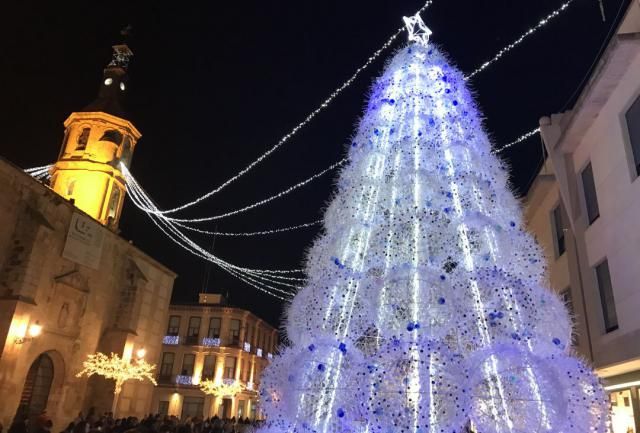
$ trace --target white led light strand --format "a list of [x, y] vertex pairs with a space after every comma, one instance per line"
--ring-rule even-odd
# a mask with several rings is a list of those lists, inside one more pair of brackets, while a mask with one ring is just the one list
[[[178, 230], [172, 223], [161, 216], [157, 216], [149, 214], [153, 222], [174, 242], [186, 250], [197, 256], [209, 261], [217, 265], [246, 283], [259, 290], [277, 298], [283, 300], [287, 300], [293, 293], [267, 284], [268, 282], [298, 289], [298, 287], [278, 280], [281, 279], [292, 279], [294, 278], [275, 275], [273, 273], [284, 273], [299, 272], [299, 270], [289, 270], [285, 271], [273, 270], [261, 270], [245, 268], [233, 265], [220, 259], [202, 248]], [[153, 203], [149, 199], [139, 187], [126, 168], [124, 167], [123, 172], [129, 193], [128, 195], [132, 201], [139, 202], [144, 205], [153, 207]], [[280, 296], [278, 293], [286, 294], [286, 297]]]
[[[254, 280], [254, 279], [227, 266], [223, 263], [216, 262], [214, 263], [242, 281], [259, 290], [281, 300], [286, 300], [291, 296], [288, 292], [275, 288], [267, 284]], [[155, 225], [174, 242], [178, 245], [195, 255], [211, 262], [211, 259], [205, 255], [193, 249], [181, 242], [169, 233], [159, 222], [161, 219], [156, 220], [155, 216], [151, 215], [150, 216]], [[278, 292], [285, 293], [288, 297], [286, 298], [268, 289], [272, 289]], [[131, 197], [136, 194], [133, 192]]]
[[[344, 83], [335, 90], [313, 111], [301, 122], [285, 135], [272, 147], [235, 175], [213, 190], [187, 203], [170, 209], [164, 210], [155, 209], [157, 214], [168, 214], [178, 212], [201, 202], [219, 192], [245, 174], [269, 156], [297, 133], [301, 129], [305, 126], [322, 111], [328, 107], [330, 103], [355, 81], [357, 77], [379, 57], [383, 51], [390, 47], [397, 37], [405, 30], [405, 26], [402, 26], [393, 33], [382, 46], [371, 55], [364, 64], [359, 67]], [[426, 10], [435, 0], [427, 0], [425, 3], [416, 13], [419, 14]]]
[[268, 230], [249, 232], [221, 232], [204, 230], [193, 227], [191, 227], [181, 223], [177, 223], [177, 225], [188, 230], [203, 234], [218, 236], [239, 237], [247, 237], [263, 235], [267, 235], [291, 231], [314, 226], [321, 224], [324, 220], [320, 219], [319, 220], [292, 226]]
[[[284, 196], [306, 185], [316, 179], [331, 171], [347, 162], [349, 158], [344, 158], [333, 164], [327, 168], [300, 182], [278, 193], [267, 198], [246, 206], [242, 208], [219, 215], [208, 217], [188, 219], [190, 218], [183, 218], [163, 217], [168, 220], [176, 222], [201, 222], [217, 220], [230, 216], [245, 212], [268, 203]], [[147, 209], [142, 209], [142, 210], [156, 214], [158, 213]]]
[[539, 21], [537, 25], [529, 29], [516, 40], [500, 50], [494, 57], [481, 65], [469, 74], [465, 76], [465, 80], [469, 80], [479, 73], [481, 72], [504, 56], [506, 54], [522, 43], [525, 39], [549, 23], [550, 21], [558, 16], [572, 4], [576, 0], [568, 0], [555, 10]]
[[50, 170], [53, 166], [53, 164], [49, 164], [49, 165], [42, 166], [25, 169], [23, 170], [27, 173], [30, 174], [36, 172], [46, 171]]
[[524, 141], [540, 132], [540, 128], [538, 127], [522, 135], [515, 140], [502, 146], [499, 148], [493, 151], [494, 154], [498, 154], [501, 153], [511, 147]]

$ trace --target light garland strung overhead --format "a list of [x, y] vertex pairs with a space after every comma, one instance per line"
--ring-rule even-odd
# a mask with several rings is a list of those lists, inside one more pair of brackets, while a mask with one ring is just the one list
[[[282, 274], [299, 273], [303, 270], [266, 270], [252, 269], [236, 266], [224, 261], [201, 247], [179, 230], [173, 222], [166, 220], [164, 216], [149, 213], [151, 220], [169, 239], [187, 251], [205, 260], [210, 261], [237, 278], [260, 291], [282, 300], [289, 300], [292, 295], [291, 292], [275, 287], [271, 284], [287, 285], [279, 280], [292, 278]], [[129, 194], [127, 195], [131, 200], [152, 208], [154, 204], [144, 193], [126, 167], [122, 168]]]
[[[275, 145], [240, 172], [215, 189], [203, 195], [196, 199], [177, 207], [166, 210], [141, 209], [147, 212], [158, 214], [167, 214], [174, 213], [192, 206], [212, 196], [236, 180], [262, 161], [283, 144], [309, 122], [355, 80], [359, 74], [375, 60], [406, 28], [401, 27], [372, 55], [364, 65], [357, 69], [355, 73], [326, 99], [321, 105]], [[498, 51], [496, 55], [465, 76], [465, 80], [469, 80], [486, 69], [522, 43], [527, 38], [538, 31], [568, 8], [576, 0], [568, 0], [555, 10], [539, 21], [537, 25], [529, 29], [514, 41]], [[336, 167], [336, 164], [342, 164], [344, 159], [325, 170], [279, 194], [240, 209], [212, 217], [195, 219], [181, 218], [176, 218], [172, 221], [191, 222], [200, 222], [216, 220], [237, 214], [265, 204], [286, 194], [316, 179], [329, 170]], [[419, 14], [428, 8], [434, 0], [426, 2], [424, 6], [416, 13]], [[420, 33], [428, 40], [431, 31], [427, 28]]]
[[[301, 182], [273, 196], [236, 210], [212, 217], [191, 219], [166, 217], [165, 214], [173, 213], [190, 207], [214, 195], [246, 173], [280, 147], [308, 123], [356, 79], [359, 74], [378, 58], [406, 28], [401, 27], [346, 81], [335, 91], [315, 110], [271, 148], [237, 174], [215, 189], [188, 203], [168, 210], [159, 210], [127, 170], [123, 167], [130, 197], [136, 206], [148, 213], [154, 223], [173, 241], [190, 252], [204, 259], [211, 261], [253, 287], [284, 300], [291, 296], [290, 292], [274, 287], [267, 283], [274, 283], [296, 288], [297, 286], [290, 285], [280, 280], [286, 279], [303, 281], [303, 279], [282, 276], [282, 274], [303, 272], [299, 269], [291, 270], [266, 270], [245, 268], [230, 264], [209, 253], [186, 236], [177, 226], [189, 230], [206, 234], [219, 234], [225, 236], [252, 236], [277, 233], [311, 226], [321, 221], [278, 229], [241, 233], [231, 233], [211, 232], [180, 224], [182, 222], [201, 222], [214, 220], [241, 213], [270, 202], [287, 194], [305, 185], [346, 162], [346, 158], [339, 161], [328, 168]], [[526, 38], [540, 29], [566, 9], [576, 0], [568, 0], [559, 8], [540, 21], [536, 26], [530, 29], [512, 43], [501, 50], [491, 59], [466, 76], [465, 81], [483, 71], [517, 46]], [[539, 127], [494, 151], [494, 153], [499, 153], [525, 140], [539, 132]], [[25, 170], [36, 178], [48, 173], [51, 165]], [[418, 14], [427, 9], [434, 0], [430, 0], [419, 10]], [[286, 294], [287, 298], [282, 297], [273, 292]], [[430, 33], [427, 28], [428, 33], [423, 33], [427, 39]]]
[[50, 171], [53, 166], [53, 164], [52, 164], [44, 166], [36, 167], [24, 170], [26, 173], [39, 180], [47, 179], [51, 177]]
[[[177, 222], [189, 222], [193, 223], [217, 220], [251, 210], [284, 196], [304, 186], [327, 173], [341, 166], [348, 161], [348, 158], [343, 158], [325, 169], [304, 180], [280, 192], [269, 197], [238, 209], [215, 216], [199, 218], [183, 218], [165, 217], [167, 220]], [[156, 214], [158, 213], [146, 208], [140, 208], [144, 211]]]
[[568, 0], [555, 10], [539, 21], [537, 25], [529, 29], [513, 42], [503, 48], [492, 58], [484, 63], [463, 78], [469, 80], [479, 73], [483, 71], [492, 64], [496, 62], [506, 54], [522, 43], [525, 39], [539, 30], [547, 24], [553, 19], [557, 17], [571, 5], [576, 0]]
[[223, 232], [203, 230], [185, 225], [186, 224], [178, 223], [177, 225], [188, 230], [203, 234], [218, 236], [239, 237], [249, 237], [263, 235], [268, 235], [290, 231], [316, 226], [321, 224], [323, 220], [319, 218], [318, 220], [307, 223], [274, 229], [250, 232]]
[[[362, 65], [340, 86], [335, 90], [313, 111], [308, 116], [285, 135], [272, 147], [235, 175], [216, 188], [205, 194], [187, 203], [170, 209], [162, 210], [156, 209], [155, 214], [168, 214], [180, 211], [197, 204], [206, 199], [221, 191], [226, 187], [241, 177], [273, 153], [297, 133], [301, 129], [305, 126], [322, 111], [328, 107], [331, 102], [355, 81], [357, 77], [379, 57], [383, 51], [390, 47], [397, 37], [406, 29], [403, 25], [387, 39], [385, 43], [368, 58], [366, 62]], [[427, 0], [423, 6], [418, 10], [418, 14], [425, 11], [432, 4], [434, 0]]]
[[540, 128], [538, 127], [522, 135], [515, 140], [502, 146], [499, 148], [493, 151], [494, 154], [499, 154], [511, 147], [524, 141], [531, 137], [540, 133]]

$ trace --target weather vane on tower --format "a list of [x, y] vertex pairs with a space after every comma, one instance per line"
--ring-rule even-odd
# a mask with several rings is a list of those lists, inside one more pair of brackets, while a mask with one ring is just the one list
[[414, 41], [422, 45], [427, 46], [429, 41], [430, 36], [432, 32], [426, 25], [418, 13], [411, 17], [403, 17], [409, 36], [408, 37], [409, 41]]

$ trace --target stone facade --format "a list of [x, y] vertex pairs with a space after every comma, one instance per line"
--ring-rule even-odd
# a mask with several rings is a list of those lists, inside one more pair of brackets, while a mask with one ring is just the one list
[[[165, 328], [165, 335], [162, 348], [162, 356], [158, 357], [158, 386], [155, 390], [152, 407], [153, 412], [186, 418], [187, 416], [233, 418], [261, 418], [257, 405], [261, 374], [277, 349], [278, 341], [277, 330], [247, 310], [227, 306], [220, 295], [200, 294], [199, 304], [189, 305], [171, 305]], [[209, 379], [215, 382], [225, 381], [242, 385], [243, 391], [235, 395], [205, 395], [199, 388], [200, 381]]]
[[[151, 363], [160, 357], [162, 343], [175, 274], [113, 232], [92, 219], [45, 185], [38, 182], [7, 161], [0, 160], [0, 284], [0, 415], [0, 423], [9, 425], [19, 408], [32, 413], [45, 408], [54, 423], [54, 430], [62, 428], [81, 411], [95, 405], [98, 412], [111, 411], [113, 399], [113, 382], [95, 377], [89, 379], [76, 377], [87, 355], [99, 351], [127, 356], [143, 346]], [[153, 384], [136, 382], [125, 384], [116, 410], [118, 416], [142, 416], [151, 410]], [[92, 241], [84, 245], [73, 236], [85, 230], [93, 236]], [[29, 331], [34, 323], [42, 327], [41, 335], [31, 338]]]

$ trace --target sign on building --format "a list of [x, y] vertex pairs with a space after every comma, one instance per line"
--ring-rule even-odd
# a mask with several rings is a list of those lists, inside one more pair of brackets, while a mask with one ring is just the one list
[[103, 246], [104, 236], [104, 232], [102, 227], [92, 219], [77, 213], [73, 213], [62, 256], [67, 259], [91, 268], [97, 270], [99, 267]]

